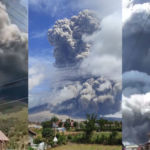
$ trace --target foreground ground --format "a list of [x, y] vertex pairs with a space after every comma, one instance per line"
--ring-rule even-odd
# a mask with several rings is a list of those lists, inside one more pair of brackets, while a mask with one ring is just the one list
[[27, 127], [28, 119], [27, 121], [28, 111], [27, 104], [23, 104], [23, 103], [18, 102], [16, 103], [11, 103], [8, 105], [2, 105], [2, 107], [0, 107], [0, 129], [9, 139], [8, 148], [12, 149], [16, 149], [16, 150], [20, 149], [22, 150], [27, 149], [28, 139], [28, 132]]
[[89, 144], [84, 145], [86, 144], [69, 144], [67, 145], [66, 145], [58, 147], [51, 149], [52, 150], [121, 150], [122, 147], [120, 146], [109, 146], [103, 145]]

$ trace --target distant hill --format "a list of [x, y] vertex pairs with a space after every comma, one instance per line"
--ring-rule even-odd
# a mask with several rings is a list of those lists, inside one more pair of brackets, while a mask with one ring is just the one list
[[12, 101], [3, 100], [1, 101], [0, 102], [0, 113], [4, 114], [8, 114], [20, 111], [23, 109], [28, 107], [29, 106], [25, 103], [20, 101], [18, 101], [11, 103], [7, 103]]

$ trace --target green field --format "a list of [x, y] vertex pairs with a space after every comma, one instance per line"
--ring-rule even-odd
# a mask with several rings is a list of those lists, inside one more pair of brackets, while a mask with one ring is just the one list
[[120, 150], [123, 148], [120, 146], [112, 146], [100, 145], [92, 144], [94, 145], [88, 144], [84, 145], [86, 144], [70, 144], [62, 146], [55, 148], [49, 150]]

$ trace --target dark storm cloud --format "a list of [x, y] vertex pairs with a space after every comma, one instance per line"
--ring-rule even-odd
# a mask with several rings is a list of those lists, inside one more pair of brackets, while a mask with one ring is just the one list
[[[27, 47], [28, 49], [27, 40], [27, 35], [26, 33], [22, 33], [16, 25], [12, 24], [11, 23], [8, 14], [7, 14], [5, 6], [0, 2], [0, 8], [1, 6], [0, 13], [0, 80], [1, 84], [5, 84], [6, 83], [11, 82], [19, 78], [22, 78], [27, 77]], [[4, 94], [5, 92], [8, 97], [9, 95], [10, 87], [3, 89], [1, 86], [1, 95], [6, 94]], [[27, 80], [25, 84], [24, 82], [22, 85], [22, 92], [19, 93], [26, 93], [28, 93], [24, 91], [27, 91]], [[17, 90], [16, 88], [16, 92], [17, 94]], [[19, 92], [21, 90], [20, 88]], [[4, 89], [4, 93], [3, 91]]]
[[58, 20], [53, 27], [54, 28], [49, 29], [48, 33], [48, 37], [51, 44], [52, 45], [54, 46], [54, 52], [55, 62], [57, 66], [64, 66], [73, 64], [78, 62], [84, 58], [88, 56], [89, 51], [89, 47], [90, 45], [82, 40], [82, 36], [85, 34], [90, 35], [99, 29], [99, 21], [95, 14], [88, 10], [83, 10], [85, 11], [80, 12], [78, 16], [74, 16], [69, 19]]

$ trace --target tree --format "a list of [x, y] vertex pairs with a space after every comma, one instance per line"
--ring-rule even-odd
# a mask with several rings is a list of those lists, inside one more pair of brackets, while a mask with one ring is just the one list
[[76, 129], [78, 126], [78, 122], [75, 121], [73, 125]]
[[56, 123], [59, 119], [55, 116], [54, 115], [51, 119], [51, 122]]
[[97, 115], [93, 114], [90, 115], [89, 113], [87, 116], [87, 119], [85, 123], [85, 136], [87, 140], [87, 142], [89, 142], [93, 132], [96, 128], [96, 125], [95, 124], [97, 119]]
[[68, 131], [70, 129], [71, 125], [70, 119], [67, 119], [64, 124], [64, 126]]
[[62, 127], [63, 123], [61, 122], [59, 122], [58, 126], [61, 127]]
[[52, 141], [54, 137], [54, 130], [50, 128], [43, 128], [42, 135], [42, 137], [46, 139], [47, 143], [49, 141]]
[[48, 121], [42, 122], [42, 125], [43, 129], [46, 128], [52, 128], [52, 121], [50, 120]]

